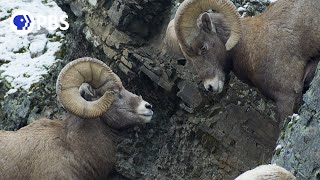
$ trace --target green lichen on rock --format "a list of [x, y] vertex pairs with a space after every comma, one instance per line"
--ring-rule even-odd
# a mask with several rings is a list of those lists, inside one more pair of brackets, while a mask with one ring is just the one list
[[51, 118], [56, 113], [62, 112], [60, 111], [62, 110], [58, 108], [56, 103], [55, 84], [57, 74], [61, 68], [61, 63], [58, 62], [51, 67], [47, 75], [44, 75], [41, 81], [32, 85], [29, 91], [24, 90], [20, 89], [16, 92], [8, 95], [5, 98], [4, 95], [8, 89], [4, 84], [0, 89], [3, 93], [3, 98], [1, 104], [0, 118], [2, 119], [0, 125], [0, 129], [9, 130], [16, 130], [28, 124], [34, 120], [43, 117]]
[[[20, 88], [17, 92], [10, 94], [6, 95], [7, 91], [12, 88], [10, 84], [4, 79], [1, 80], [0, 87], [0, 98], [1, 102], [0, 115], [1, 120], [0, 123], [0, 129], [9, 130], [16, 130], [32, 122], [33, 121], [44, 117], [51, 118], [55, 117], [64, 112], [62, 108], [58, 107], [56, 100], [55, 85], [58, 74], [62, 68], [67, 62], [66, 61], [56, 60], [56, 62], [48, 69], [48, 73], [42, 76], [41, 80], [31, 85], [30, 89], [27, 91]], [[63, 59], [66, 54], [66, 46], [67, 45], [63, 44], [60, 50], [55, 53], [56, 59]]]
[[1, 115], [2, 120], [0, 124], [0, 129], [11, 130], [16, 130], [26, 125], [26, 119], [28, 116], [30, 110], [30, 106], [31, 102], [28, 96], [25, 96], [26, 91], [21, 91], [21, 93], [8, 95], [1, 104], [1, 111], [2, 111]]
[[48, 33], [47, 38], [49, 38], [49, 41], [52, 42], [60, 42], [64, 40], [64, 37], [56, 34], [49, 34]]
[[[6, 14], [8, 14], [2, 17], [0, 17], [0, 22], [5, 20], [11, 17], [13, 9], [10, 9], [6, 11]], [[1, 10], [0, 10], [1, 13], [3, 11]]]

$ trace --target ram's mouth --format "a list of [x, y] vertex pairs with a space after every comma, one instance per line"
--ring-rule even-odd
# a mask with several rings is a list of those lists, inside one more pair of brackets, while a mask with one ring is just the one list
[[144, 123], [147, 123], [151, 121], [153, 115], [153, 111], [149, 110], [151, 111], [145, 113], [141, 113], [137, 114], [141, 117], [140, 118], [144, 120]]
[[138, 106], [136, 110], [136, 114], [140, 117], [143, 123], [147, 123], [151, 121], [153, 115], [153, 111], [150, 109], [152, 109], [152, 105], [147, 102], [143, 100], [142, 100]]
[[137, 114], [144, 117], [148, 117], [153, 116], [153, 114]]

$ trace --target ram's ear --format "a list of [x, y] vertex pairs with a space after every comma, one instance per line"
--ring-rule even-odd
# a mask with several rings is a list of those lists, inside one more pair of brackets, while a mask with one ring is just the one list
[[216, 29], [210, 18], [209, 14], [207, 13], [203, 13], [201, 17], [201, 21], [200, 28], [204, 30], [205, 32], [209, 33], [213, 32], [216, 33]]

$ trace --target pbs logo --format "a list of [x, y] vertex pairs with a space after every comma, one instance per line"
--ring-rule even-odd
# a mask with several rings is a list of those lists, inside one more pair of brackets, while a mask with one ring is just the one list
[[61, 30], [67, 30], [69, 27], [69, 23], [65, 20], [69, 17], [66, 15], [62, 15], [58, 17], [53, 15], [49, 15], [45, 16], [41, 15], [36, 15], [35, 17], [30, 13], [28, 11], [20, 10], [16, 12], [11, 16], [10, 23], [11, 29], [15, 32], [20, 35], [24, 35], [30, 33], [33, 29], [40, 30], [42, 27], [47, 29], [48, 30], [55, 30], [59, 28]]
[[35, 21], [33, 15], [27, 11], [21, 10], [17, 12], [16, 12], [11, 16], [10, 23], [11, 28], [14, 32], [18, 34], [23, 35], [30, 33], [33, 29], [34, 27], [34, 23]]

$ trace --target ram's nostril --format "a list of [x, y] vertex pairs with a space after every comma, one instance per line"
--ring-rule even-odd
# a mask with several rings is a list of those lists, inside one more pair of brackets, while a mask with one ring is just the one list
[[149, 104], [145, 104], [145, 107], [148, 109], [152, 109], [152, 105]]
[[213, 88], [212, 85], [209, 85], [207, 90], [211, 92], [213, 92]]

